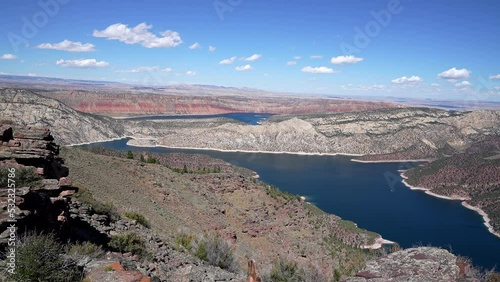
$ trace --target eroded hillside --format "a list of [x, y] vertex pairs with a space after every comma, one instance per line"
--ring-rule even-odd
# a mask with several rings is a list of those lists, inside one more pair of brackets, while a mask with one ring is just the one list
[[[224, 150], [232, 150], [309, 153], [379, 155], [375, 157], [366, 157], [365, 160], [404, 159], [425, 159], [434, 158], [447, 150], [460, 150], [487, 136], [500, 134], [500, 116], [498, 111], [450, 112], [441, 110], [421, 108], [410, 108], [406, 109], [392, 109], [333, 114], [324, 114], [293, 116], [275, 116], [264, 122], [262, 126], [254, 126], [228, 123], [216, 126], [197, 126], [180, 128], [171, 126], [175, 122], [161, 121], [164, 131], [160, 130], [158, 135], [151, 131], [144, 135], [144, 122], [140, 128], [133, 123], [125, 124], [127, 131], [138, 137], [151, 137], [157, 139], [153, 144], [171, 147], [206, 148]], [[141, 145], [142, 140], [132, 140], [130, 144]], [[159, 128], [159, 123], [149, 122]], [[168, 129], [168, 134], [161, 134]]]
[[182, 232], [194, 235], [215, 232], [221, 234], [226, 240], [230, 241], [242, 266], [248, 258], [256, 258], [266, 269], [278, 257], [290, 259], [307, 268], [318, 268], [328, 277], [333, 277], [335, 270], [343, 274], [350, 274], [364, 264], [365, 260], [371, 256], [370, 251], [360, 249], [360, 246], [372, 244], [378, 235], [358, 229], [353, 223], [344, 221], [333, 215], [326, 214], [297, 197], [282, 193], [248, 175], [241, 174], [231, 166], [227, 164], [221, 172], [208, 173], [178, 172], [161, 164], [161, 157], [155, 156], [159, 163], [149, 164], [136, 160], [95, 154], [84, 150], [72, 148], [63, 148], [62, 154], [71, 170], [75, 186], [84, 187], [92, 192], [98, 199], [116, 206], [119, 211], [137, 211], [148, 218], [154, 230], [166, 236], [174, 237]]
[[20, 89], [0, 89], [0, 121], [26, 126], [44, 127], [51, 128], [55, 139], [58, 143], [65, 144], [93, 142], [122, 136], [124, 132], [123, 128], [120, 123], [110, 118], [78, 112], [58, 101], [44, 97], [29, 91]]

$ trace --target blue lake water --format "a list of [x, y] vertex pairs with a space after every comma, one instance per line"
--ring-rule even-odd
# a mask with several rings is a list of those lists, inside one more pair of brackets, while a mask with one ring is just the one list
[[200, 119], [209, 118], [224, 117], [233, 119], [244, 122], [249, 124], [256, 125], [262, 120], [268, 118], [272, 114], [266, 114], [244, 113], [227, 113], [229, 114], [207, 115], [187, 115], [181, 116], [183, 115], [173, 116], [157, 116], [137, 117], [127, 118], [127, 120], [137, 120], [160, 119], [194, 119], [192, 118]]
[[[439, 246], [450, 250], [454, 253], [471, 258], [475, 265], [490, 269], [495, 266], [500, 267], [500, 239], [488, 232], [480, 215], [461, 206], [460, 201], [450, 201], [429, 196], [420, 191], [413, 191], [403, 185], [398, 170], [410, 168], [419, 164], [413, 163], [383, 163], [369, 164], [353, 162], [347, 156], [315, 156], [279, 154], [225, 152], [198, 150], [130, 147], [126, 145], [127, 139], [97, 143], [88, 146], [101, 146], [113, 149], [139, 151], [149, 151], [159, 153], [179, 152], [205, 154], [257, 172], [263, 181], [278, 186], [281, 190], [304, 196], [323, 210], [357, 223], [359, 227], [379, 233], [386, 239], [398, 242], [404, 248], [416, 245], [426, 245]], [[219, 116], [229, 117], [252, 124], [270, 116], [261, 114], [228, 114]]]

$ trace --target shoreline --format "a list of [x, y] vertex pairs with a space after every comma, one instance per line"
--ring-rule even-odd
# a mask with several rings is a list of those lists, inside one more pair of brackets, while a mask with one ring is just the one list
[[[219, 149], [209, 148], [187, 147], [182, 147], [153, 144], [149, 145], [145, 144], [130, 144], [130, 139], [127, 143], [128, 146], [139, 147], [158, 147], [174, 149], [200, 150], [213, 151], [225, 152], [248, 153], [253, 153], [276, 154], [284, 154], [295, 155], [318, 156], [365, 156], [361, 154], [335, 153], [315, 153], [301, 152], [267, 151], [240, 150]], [[149, 138], [142, 138], [128, 137], [134, 140], [156, 140]]]
[[370, 161], [354, 159], [351, 159], [351, 161], [361, 163], [392, 163], [411, 162], [431, 162], [435, 160], [433, 159], [412, 159], [394, 160], [376, 160]]
[[406, 186], [412, 190], [417, 190], [424, 191], [425, 194], [438, 198], [446, 200], [450, 200], [461, 201], [461, 205], [466, 208], [472, 210], [481, 215], [483, 219], [483, 223], [486, 227], [488, 231], [496, 237], [500, 238], [500, 233], [496, 232], [493, 228], [490, 223], [490, 219], [486, 212], [485, 212], [480, 208], [469, 205], [466, 201], [470, 200], [470, 198], [458, 197], [450, 197], [441, 195], [431, 192], [431, 189], [427, 188], [417, 187], [408, 184], [405, 180], [409, 178], [404, 175], [404, 171], [400, 171], [400, 176], [403, 178], [402, 183]]
[[489, 232], [496, 236], [500, 238], [500, 233], [496, 232], [493, 228], [490, 223], [490, 219], [488, 215], [481, 209], [468, 204], [466, 201], [463, 201], [462, 204], [465, 208], [472, 210], [476, 212], [482, 216], [484, 221], [484, 225], [487, 227]]
[[372, 245], [363, 245], [362, 244], [361, 249], [373, 249], [371, 250], [379, 249], [384, 245], [390, 245], [395, 244], [395, 242], [388, 240], [385, 239], [381, 237], [379, 239], [378, 237]]
[[101, 140], [89, 142], [77, 143], [70, 144], [64, 145], [61, 146], [68, 147], [79, 146], [84, 145], [88, 145], [96, 143], [108, 142], [112, 141], [116, 141], [127, 138], [133, 138], [129, 136], [124, 136], [120, 137], [116, 137], [108, 139]]

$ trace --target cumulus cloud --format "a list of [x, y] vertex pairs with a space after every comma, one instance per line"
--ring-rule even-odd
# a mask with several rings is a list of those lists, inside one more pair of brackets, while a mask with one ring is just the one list
[[195, 76], [197, 73], [194, 71], [189, 70], [189, 71], [186, 72], [186, 75], [191, 76]]
[[193, 50], [196, 49], [200, 49], [201, 47], [201, 45], [197, 42], [189, 46], [189, 49]]
[[334, 64], [338, 65], [347, 64], [354, 64], [360, 62], [364, 60], [363, 58], [356, 57], [352, 55], [347, 55], [349, 56], [342, 56], [332, 57], [331, 59], [331, 63]]
[[458, 87], [465, 87], [472, 86], [472, 84], [468, 81], [461, 81], [463, 82], [456, 83], [455, 86]]
[[17, 56], [12, 54], [4, 54], [0, 56], [0, 59], [7, 60], [13, 60], [17, 58]]
[[290, 61], [286, 63], [288, 64], [286, 65], [291, 66], [295, 65], [298, 63], [295, 61]]
[[252, 66], [248, 64], [247, 65], [241, 66], [236, 67], [235, 70], [240, 71], [247, 71], [252, 69]]
[[95, 48], [95, 45], [88, 43], [83, 44], [80, 42], [75, 42], [67, 40], [57, 43], [52, 44], [50, 43], [43, 43], [39, 45], [38, 45], [34, 48], [41, 49], [60, 50], [64, 51], [73, 52], [91, 52], [95, 51], [94, 46]]
[[296, 60], [300, 60], [301, 58], [301, 56], [295, 56], [294, 59]]
[[436, 83], [431, 83], [431, 86], [436, 87], [440, 86], [440, 84]]
[[404, 76], [399, 78], [393, 79], [391, 82], [395, 84], [413, 83], [420, 82], [423, 80], [418, 76], [414, 76], [416, 75], [409, 77]]
[[219, 62], [219, 64], [226, 65], [234, 63], [234, 61], [238, 58], [235, 56], [232, 57], [228, 59], [225, 59]]
[[78, 68], [101, 68], [109, 66], [109, 63], [104, 61], [98, 61], [95, 59], [80, 59], [76, 60], [59, 60], [55, 63], [63, 67]]
[[321, 55], [313, 55], [309, 57], [312, 59], [321, 59], [324, 57]]
[[255, 54], [249, 57], [245, 57], [241, 59], [243, 60], [246, 61], [251, 61], [251, 62], [259, 60], [259, 59], [263, 56], [259, 54]]
[[500, 80], [500, 74], [495, 75], [491, 76], [488, 78], [491, 80]]
[[167, 68], [161, 69], [160, 67], [156, 66], [142, 66], [144, 67], [139, 67], [129, 70], [122, 71], [118, 71], [116, 72], [123, 73], [133, 73], [150, 72], [171, 72], [172, 70], [171, 68]]
[[302, 72], [308, 73], [323, 74], [333, 73], [336, 72], [332, 69], [327, 67], [322, 66], [320, 67], [315, 67], [307, 66], [302, 69]]
[[464, 68], [462, 69], [458, 69], [454, 67], [450, 69], [443, 72], [439, 74], [438, 75], [439, 78], [448, 79], [464, 79], [469, 77], [471, 72], [471, 71], [468, 70]]
[[175, 47], [181, 44], [182, 42], [181, 38], [178, 32], [168, 30], [161, 32], [160, 37], [149, 31], [153, 27], [145, 23], [141, 23], [132, 28], [130, 28], [124, 24], [119, 23], [111, 25], [102, 31], [94, 30], [93, 35], [95, 37], [107, 38], [109, 40], [117, 40], [129, 44], [140, 44], [147, 48], [166, 48]]
[[209, 46], [208, 49], [211, 53], [212, 52], [216, 51], [216, 47], [214, 46]]

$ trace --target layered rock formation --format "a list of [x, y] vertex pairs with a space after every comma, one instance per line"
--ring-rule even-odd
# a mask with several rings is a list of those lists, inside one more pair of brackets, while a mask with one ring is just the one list
[[[15, 127], [8, 125], [0, 125], [0, 170], [2, 174], [0, 194], [0, 211], [0, 244], [5, 243], [9, 235], [7, 228], [13, 221], [19, 230], [29, 229], [48, 230], [60, 230], [67, 221], [68, 211], [67, 206], [68, 198], [77, 190], [71, 186], [71, 182], [68, 178], [68, 170], [59, 156], [59, 146], [55, 144], [48, 129]], [[15, 193], [15, 212], [11, 214], [11, 203], [9, 195]], [[9, 187], [16, 189], [7, 189]], [[15, 184], [13, 188], [11, 184]]]
[[57, 142], [63, 144], [71, 144], [89, 142], [94, 142], [100, 140], [105, 140], [118, 137], [123, 136], [123, 129], [121, 125], [113, 119], [84, 113], [76, 111], [58, 101], [44, 97], [26, 90], [16, 89], [0, 89], [0, 119], [3, 123], [7, 122], [13, 124], [35, 127], [43, 127], [51, 129]]
[[[225, 150], [261, 151], [279, 152], [376, 155], [376, 157], [360, 158], [364, 160], [384, 160], [398, 158], [427, 159], [436, 157], [447, 149], [456, 150], [467, 147], [474, 142], [490, 135], [500, 135], [500, 115], [498, 111], [451, 112], [441, 110], [418, 108], [409, 108], [333, 114], [324, 114], [296, 116], [273, 116], [260, 126], [241, 125], [228, 123], [222, 125], [206, 127], [193, 125], [189, 127], [187, 121], [184, 128], [172, 126], [173, 122], [149, 123], [157, 128], [156, 132], [148, 132], [149, 136], [157, 140], [152, 144], [173, 147], [205, 148]], [[149, 126], [145, 123], [139, 128], [133, 123], [127, 123], [126, 127], [132, 136], [144, 137], [144, 128]], [[142, 140], [132, 140], [129, 144], [142, 145]], [[168, 130], [168, 134], [163, 134]]]
[[268, 113], [277, 114], [291, 114], [360, 111], [394, 107], [400, 107], [392, 103], [320, 98], [316, 97], [301, 97], [282, 94], [270, 96], [255, 95], [251, 90], [244, 96], [236, 95], [237, 91], [228, 90], [224, 93], [201, 95], [205, 91], [198, 89], [186, 90], [187, 94], [178, 94], [167, 91], [167, 95], [151, 94], [121, 94], [76, 92], [40, 92], [41, 94], [58, 100], [77, 110], [89, 113], [118, 116], [129, 115], [173, 115], [218, 114], [236, 112]]

